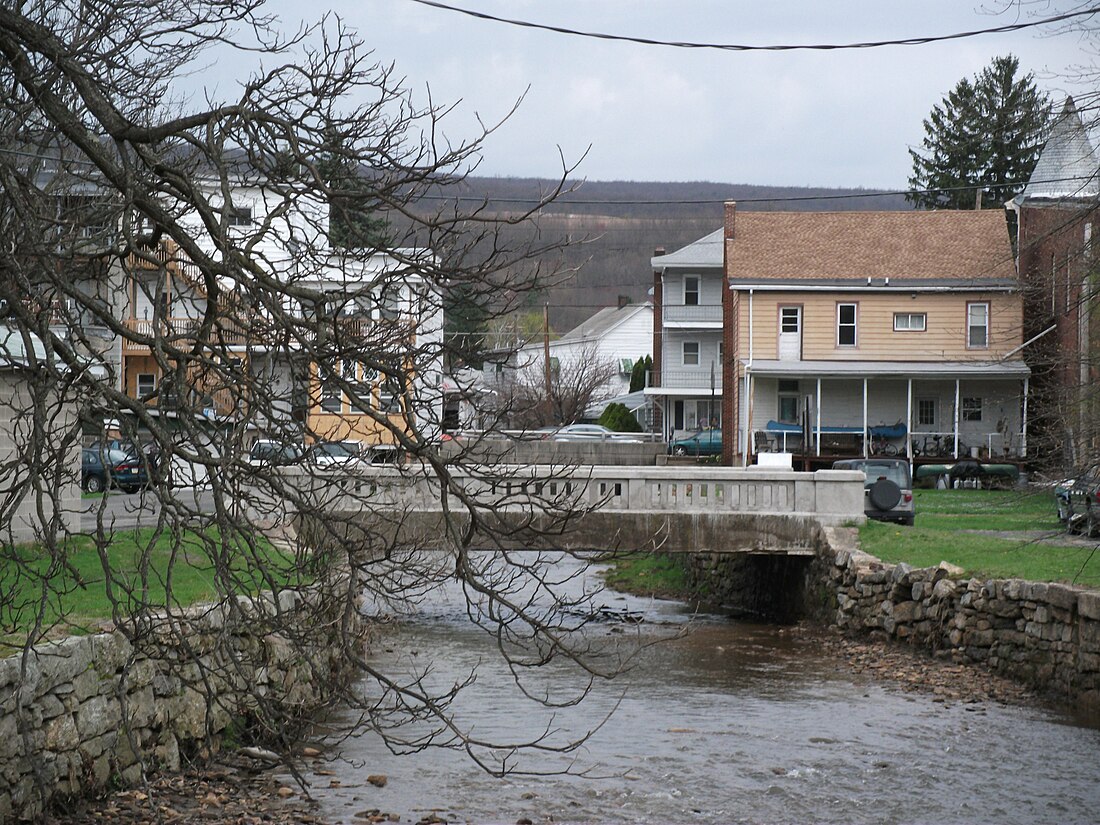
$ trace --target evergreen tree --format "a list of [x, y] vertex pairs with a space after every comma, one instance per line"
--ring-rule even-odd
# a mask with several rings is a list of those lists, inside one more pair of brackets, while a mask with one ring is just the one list
[[1051, 116], [1050, 97], [1036, 88], [1033, 73], [1018, 78], [1019, 58], [1009, 55], [997, 58], [971, 80], [963, 78], [923, 122], [925, 134], [920, 151], [909, 149], [914, 171], [907, 182], [914, 191], [906, 196], [910, 202], [926, 209], [941, 208], [972, 209], [976, 204], [976, 191], [981, 190], [983, 205], [1001, 205], [1021, 190], [1032, 172], [1045, 139]]
[[648, 355], [644, 357], [636, 359], [632, 368], [629, 389], [631, 393], [639, 391], [645, 388], [646, 384], [646, 376], [648, 372], [652, 370], [652, 357]]
[[445, 357], [449, 368], [465, 365], [479, 369], [483, 366], [487, 325], [492, 313], [484, 305], [484, 298], [473, 284], [459, 282], [446, 291], [444, 302]]
[[328, 189], [329, 221], [329, 243], [336, 248], [362, 250], [383, 247], [388, 239], [389, 223], [377, 214], [383, 206], [374, 193], [373, 184], [363, 173], [360, 162], [350, 157], [345, 145], [347, 139], [331, 132], [325, 136], [330, 147], [318, 161], [318, 170]]

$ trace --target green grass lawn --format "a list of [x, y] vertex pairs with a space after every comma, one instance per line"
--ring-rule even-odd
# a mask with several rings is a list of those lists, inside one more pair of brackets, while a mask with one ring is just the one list
[[[916, 522], [913, 528], [869, 521], [860, 528], [861, 545], [865, 551], [887, 562], [905, 562], [917, 567], [935, 566], [943, 560], [962, 567], [971, 576], [1070, 582], [1087, 585], [1100, 585], [1100, 554], [1095, 543], [1084, 542], [1069, 546], [1060, 546], [1050, 541], [1064, 535], [1056, 516], [1055, 500], [1051, 491], [915, 490]], [[980, 531], [995, 531], [1006, 535], [992, 535]]]
[[101, 549], [90, 536], [74, 537], [54, 559], [33, 544], [3, 549], [0, 558], [0, 640], [17, 640], [28, 632], [41, 608], [44, 624], [55, 632], [80, 632], [99, 621], [130, 615], [142, 607], [184, 606], [214, 599], [226, 592], [248, 593], [304, 580], [293, 558], [272, 547], [263, 537], [250, 543], [239, 539], [222, 543], [216, 531], [185, 531], [177, 537], [166, 533], [157, 535], [152, 528], [113, 534]]

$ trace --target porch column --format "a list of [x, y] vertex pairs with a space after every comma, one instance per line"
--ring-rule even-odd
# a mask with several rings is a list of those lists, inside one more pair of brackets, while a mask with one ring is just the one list
[[906, 425], [906, 455], [911, 464], [913, 460], [912, 437], [912, 417], [913, 385], [912, 377], [907, 380], [907, 402]]
[[743, 403], [744, 417], [744, 424], [742, 429], [743, 439], [741, 446], [742, 462], [742, 468], [747, 467], [748, 463], [748, 455], [750, 447], [750, 427], [749, 416], [751, 395], [750, 370], [746, 365], [744, 379], [744, 399]]
[[863, 429], [862, 441], [863, 447], [863, 457], [866, 458], [869, 456], [868, 431], [868, 380], [865, 376], [863, 380], [863, 413], [862, 417]]
[[955, 386], [954, 434], [954, 442], [953, 455], [956, 460], [959, 458], [959, 433], [961, 416], [960, 403], [960, 379], [956, 379]]
[[1020, 458], [1027, 458], [1027, 435], [1028, 413], [1029, 378], [1025, 377], [1023, 381], [1023, 397], [1022, 412], [1021, 433]]
[[821, 395], [822, 391], [822, 382], [819, 376], [816, 385], [816, 412], [815, 435], [815, 440], [816, 444], [815, 455], [819, 457], [821, 453], [821, 423], [822, 399]]

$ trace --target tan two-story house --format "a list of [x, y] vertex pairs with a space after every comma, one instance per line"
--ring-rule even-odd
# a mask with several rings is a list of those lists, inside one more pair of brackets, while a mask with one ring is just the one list
[[1026, 452], [1028, 369], [1020, 354], [1023, 342], [1022, 305], [1004, 211], [789, 213], [738, 212], [734, 203], [727, 203], [724, 223], [723, 400], [724, 460], [748, 464], [757, 450], [788, 450], [819, 462], [836, 456], [877, 454], [1016, 457]]

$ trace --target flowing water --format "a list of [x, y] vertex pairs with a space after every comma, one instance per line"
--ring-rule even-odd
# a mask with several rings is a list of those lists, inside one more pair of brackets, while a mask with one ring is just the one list
[[[371, 663], [391, 673], [416, 673], [430, 658], [433, 668], [426, 681], [438, 687], [463, 680], [477, 667], [477, 680], [455, 701], [456, 714], [478, 736], [497, 741], [531, 738], [550, 725], [559, 744], [597, 724], [614, 708], [606, 723], [573, 754], [527, 754], [516, 766], [543, 772], [568, 768], [588, 775], [491, 777], [460, 752], [431, 749], [407, 756], [392, 755], [376, 733], [356, 733], [329, 747], [340, 759], [319, 764], [322, 773], [306, 774], [329, 822], [363, 822], [355, 816], [377, 809], [413, 823], [433, 814], [450, 822], [611, 822], [638, 823], [807, 822], [904, 823], [929, 822], [1095, 822], [1100, 820], [1100, 732], [1046, 709], [940, 702], [850, 673], [804, 637], [779, 627], [734, 621], [718, 615], [690, 616], [685, 605], [605, 593], [600, 597], [610, 609], [643, 612], [645, 621], [633, 627], [610, 621], [588, 631], [608, 639], [668, 640], [642, 650], [632, 670], [610, 683], [598, 684], [580, 706], [551, 714], [520, 694], [496, 654], [495, 643], [468, 621], [462, 602], [454, 593], [440, 592], [429, 605], [387, 630]], [[537, 685], [552, 690], [567, 690], [577, 685], [577, 673], [554, 665], [539, 672]], [[336, 713], [333, 728], [354, 729], [354, 718]], [[367, 775], [386, 775], [384, 788], [367, 783]]]

